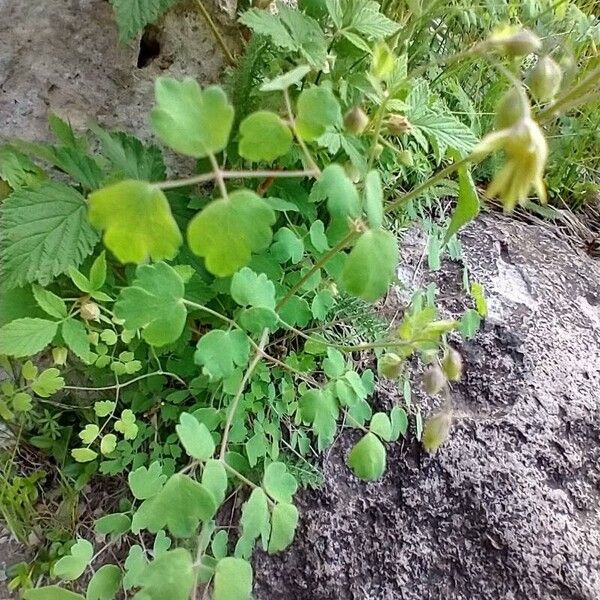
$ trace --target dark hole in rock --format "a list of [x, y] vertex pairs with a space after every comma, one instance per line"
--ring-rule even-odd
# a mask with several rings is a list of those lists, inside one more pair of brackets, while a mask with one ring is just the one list
[[155, 60], [160, 54], [161, 48], [159, 38], [159, 30], [153, 26], [149, 26], [144, 31], [140, 42], [140, 46], [137, 63], [137, 68], [145, 68]]

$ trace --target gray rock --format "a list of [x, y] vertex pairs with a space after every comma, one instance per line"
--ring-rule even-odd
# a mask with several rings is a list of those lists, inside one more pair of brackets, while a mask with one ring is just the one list
[[[481, 333], [460, 348], [466, 363], [465, 379], [452, 392], [458, 418], [448, 442], [434, 457], [423, 453], [413, 438], [390, 449], [388, 472], [380, 483], [363, 484], [355, 479], [344, 465], [344, 458], [357, 436], [353, 431], [343, 434], [324, 462], [325, 484], [321, 491], [300, 493], [301, 523], [298, 538], [288, 551], [278, 556], [259, 555], [256, 559], [256, 597], [260, 600], [335, 600], [450, 599], [454, 600], [543, 599], [596, 600], [600, 595], [600, 263], [576, 253], [548, 229], [487, 215], [468, 227], [461, 240], [471, 276], [485, 285], [491, 310]], [[460, 311], [462, 271], [450, 261], [433, 275], [416, 268], [423, 251], [422, 239], [401, 253], [418, 283], [433, 279], [439, 283], [441, 304], [449, 315]], [[374, 402], [385, 409], [400, 401], [395, 389], [381, 387]], [[384, 311], [396, 312], [398, 298], [390, 298]]]

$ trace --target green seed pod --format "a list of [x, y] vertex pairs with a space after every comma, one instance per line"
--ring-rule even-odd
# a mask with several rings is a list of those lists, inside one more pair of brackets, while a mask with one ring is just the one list
[[384, 149], [383, 145], [378, 143], [375, 145], [374, 154], [375, 159], [379, 159]]
[[378, 361], [378, 373], [386, 378], [395, 380], [400, 376], [404, 363], [404, 361], [396, 353], [386, 353], [381, 356]]
[[541, 42], [537, 35], [528, 29], [516, 29], [509, 28], [494, 34], [487, 40], [489, 45], [500, 50], [510, 57], [524, 56], [537, 51], [541, 48]]
[[426, 451], [430, 453], [435, 453], [445, 442], [448, 439], [452, 424], [452, 414], [448, 410], [435, 414], [426, 421], [423, 428], [422, 443]]
[[344, 126], [347, 131], [355, 135], [359, 135], [364, 132], [369, 123], [369, 118], [361, 108], [357, 106], [354, 106], [345, 113], [344, 120]]
[[510, 128], [525, 117], [529, 115], [529, 106], [524, 91], [519, 87], [512, 87], [504, 94], [497, 105], [494, 125], [497, 130]]
[[445, 375], [441, 368], [437, 365], [431, 365], [423, 373], [422, 381], [424, 390], [430, 395], [436, 395], [446, 386], [447, 380]]
[[402, 150], [398, 155], [400, 161], [402, 165], [409, 167], [413, 166], [414, 164], [413, 153], [409, 150]]
[[460, 353], [451, 347], [448, 347], [442, 361], [442, 368], [445, 375], [450, 381], [458, 381], [461, 379], [463, 368], [463, 362]]
[[100, 310], [97, 304], [91, 301], [86, 301], [81, 304], [80, 310], [80, 316], [85, 320], [91, 320], [98, 321], [100, 317]]
[[395, 114], [391, 114], [387, 121], [387, 128], [389, 132], [395, 135], [403, 135], [408, 133], [411, 131], [412, 127], [410, 123], [407, 118], [403, 115]]
[[545, 56], [540, 58], [535, 66], [529, 71], [526, 82], [534, 96], [541, 102], [550, 100], [555, 96], [559, 89], [562, 81], [562, 71], [559, 65], [549, 56]]
[[53, 364], [57, 366], [62, 366], [66, 364], [68, 352], [67, 348], [63, 347], [56, 347], [52, 349]]

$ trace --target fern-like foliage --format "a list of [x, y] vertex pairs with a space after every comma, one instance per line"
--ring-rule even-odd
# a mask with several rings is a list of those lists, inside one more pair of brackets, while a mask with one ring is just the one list
[[111, 0], [115, 14], [119, 30], [119, 34], [121, 41], [125, 42], [129, 41], [149, 24], [153, 23], [163, 14], [175, 4], [179, 0]]

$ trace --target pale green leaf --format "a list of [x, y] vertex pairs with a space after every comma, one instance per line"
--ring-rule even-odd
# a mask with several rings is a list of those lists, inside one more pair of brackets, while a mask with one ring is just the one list
[[203, 372], [214, 380], [224, 379], [232, 375], [236, 367], [242, 367], [246, 365], [249, 359], [250, 347], [247, 335], [239, 330], [228, 331], [220, 330], [212, 330], [200, 338], [195, 355], [195, 362], [203, 367]]
[[397, 241], [391, 233], [382, 229], [376, 229], [363, 233], [347, 258], [341, 277], [341, 281], [344, 287], [348, 292], [365, 300], [371, 302], [375, 301], [382, 297], [387, 291], [394, 278], [399, 258], [398, 253]]
[[80, 539], [71, 548], [69, 554], [62, 557], [54, 564], [53, 571], [54, 576], [66, 581], [70, 581], [78, 579], [83, 573], [87, 567], [93, 555], [94, 551], [92, 544], [88, 540]]
[[479, 197], [476, 188], [469, 171], [464, 165], [458, 169], [458, 175], [459, 183], [457, 204], [444, 238], [444, 243], [448, 242], [452, 236], [456, 234], [463, 226], [476, 218], [479, 213], [480, 207]]
[[143, 589], [134, 596], [134, 600], [188, 600], [196, 580], [192, 558], [188, 550], [181, 547], [161, 554], [146, 566], [140, 575], [140, 579]]
[[91, 194], [89, 198], [89, 221], [98, 229], [104, 231], [103, 242], [122, 263], [143, 263], [150, 257], [154, 260], [171, 259], [176, 255], [182, 242], [182, 236], [172, 214], [167, 198], [163, 192], [149, 183], [135, 180], [127, 180], [106, 187]]
[[98, 290], [105, 284], [107, 273], [107, 269], [106, 254], [103, 250], [93, 263], [90, 269], [89, 280], [93, 291]]
[[365, 181], [365, 203], [364, 207], [370, 227], [376, 229], [381, 227], [383, 223], [383, 191], [380, 174], [378, 170], [372, 170], [367, 175]]
[[381, 438], [386, 441], [391, 441], [392, 437], [392, 425], [390, 419], [387, 414], [382, 412], [374, 413], [369, 426], [370, 431], [376, 434]]
[[265, 470], [263, 478], [263, 486], [267, 493], [273, 498], [279, 502], [290, 503], [297, 489], [298, 484], [295, 478], [287, 469], [286, 465], [281, 462], [272, 462]]
[[380, 3], [372, 0], [357, 3], [354, 11], [351, 17], [350, 27], [363, 35], [370, 40], [385, 39], [397, 32], [400, 26], [380, 12]]
[[249, 498], [243, 506], [240, 522], [244, 538], [253, 541], [260, 536], [264, 529], [268, 526], [270, 517], [267, 497], [262, 488], [255, 488]]
[[76, 462], [83, 463], [91, 462], [97, 458], [98, 454], [94, 451], [88, 448], [75, 448], [71, 450], [71, 455]]
[[260, 88], [261, 91], [277, 91], [284, 90], [299, 83], [310, 72], [311, 67], [307, 65], [301, 65], [282, 75], [276, 77], [269, 81], [263, 83]]
[[78, 435], [84, 444], [90, 445], [97, 437], [99, 433], [99, 427], [95, 424], [87, 424], [82, 431], [80, 431]]
[[294, 264], [298, 264], [304, 257], [304, 241], [299, 237], [290, 229], [286, 227], [280, 227], [274, 237], [274, 242], [271, 247], [271, 252], [278, 262], [283, 263], [290, 261]]
[[271, 309], [275, 309], [275, 286], [264, 273], [258, 274], [248, 267], [244, 267], [233, 275], [231, 283], [231, 295], [235, 302], [241, 306], [263, 307]]
[[188, 228], [188, 243], [194, 253], [204, 258], [207, 270], [220, 277], [232, 275], [240, 268], [249, 263], [252, 253], [264, 250], [269, 246], [272, 238], [271, 227], [276, 219], [274, 211], [259, 197], [255, 193], [248, 190], [239, 190], [229, 194], [228, 198], [216, 200], [210, 203], [197, 215], [191, 221]]
[[150, 345], [161, 346], [173, 342], [178, 339], [182, 332], [186, 322], [187, 312], [183, 303], [184, 287], [182, 280], [175, 270], [164, 262], [151, 265], [140, 265], [136, 271], [136, 278], [131, 286], [122, 290], [114, 307], [115, 315], [124, 321], [125, 327], [130, 330], [141, 329], [144, 338]]
[[361, 439], [352, 449], [347, 459], [347, 464], [358, 478], [368, 481], [373, 481], [378, 479], [383, 475], [386, 465], [386, 450], [379, 438], [373, 433], [367, 433]]
[[129, 531], [131, 524], [131, 520], [130, 516], [124, 513], [114, 513], [105, 515], [96, 520], [94, 525], [96, 533], [103, 535], [107, 535], [112, 534], [121, 535]]
[[245, 118], [240, 125], [239, 155], [250, 161], [261, 161], [270, 162], [287, 153], [291, 146], [292, 140], [292, 133], [290, 129], [277, 114], [267, 111], [258, 111]]
[[298, 99], [297, 106], [297, 113], [296, 126], [303, 139], [310, 141], [317, 139], [330, 127], [336, 127], [340, 126], [342, 121], [341, 108], [337, 100], [329, 88], [323, 87], [312, 87], [302, 91]]
[[64, 342], [71, 351], [86, 364], [90, 364], [93, 360], [93, 356], [90, 349], [90, 343], [85, 325], [81, 321], [72, 318], [68, 318], [61, 324], [61, 333]]
[[271, 535], [269, 540], [268, 549], [269, 554], [273, 554], [281, 551], [288, 547], [293, 541], [298, 521], [298, 510], [294, 505], [286, 503], [277, 503], [272, 512], [271, 527]]
[[73, 592], [56, 586], [45, 586], [40, 588], [26, 590], [24, 593], [24, 600], [84, 600], [84, 597], [79, 594]]
[[116, 448], [117, 442], [117, 438], [115, 434], [110, 433], [103, 436], [101, 440], [100, 446], [100, 450], [103, 455], [110, 455]]
[[141, 500], [153, 497], [159, 493], [163, 486], [167, 478], [163, 473], [160, 463], [155, 461], [147, 468], [144, 466], [139, 467], [129, 473], [128, 478], [129, 486], [135, 498]]
[[250, 600], [252, 592], [253, 573], [251, 565], [245, 560], [239, 558], [227, 557], [218, 561], [215, 571], [213, 600]]
[[113, 600], [116, 596], [120, 586], [121, 580], [121, 570], [116, 565], [106, 564], [99, 568], [89, 582], [86, 593], [86, 600]]
[[96, 415], [102, 418], [107, 416], [111, 414], [115, 407], [116, 403], [113, 401], [106, 400], [104, 401], [98, 401], [94, 403], [94, 410]]
[[205, 425], [201, 423], [191, 414], [185, 412], [180, 415], [180, 421], [176, 428], [176, 432], [187, 454], [191, 457], [204, 462], [213, 456], [215, 449], [215, 443], [209, 431]]
[[163, 142], [179, 153], [198, 158], [219, 152], [224, 149], [228, 141], [234, 117], [234, 110], [225, 93], [220, 87], [210, 86], [202, 90], [197, 81], [191, 78], [180, 81], [167, 77], [159, 77], [155, 83], [155, 95], [156, 105], [151, 114], [151, 123], [154, 130]]
[[276, 15], [267, 10], [261, 10], [256, 8], [252, 8], [242, 14], [239, 20], [242, 24], [251, 29], [257, 34], [269, 37], [272, 42], [277, 46], [282, 49], [294, 51], [299, 49], [297, 43], [292, 37], [282, 22], [278, 15]]
[[67, 308], [64, 300], [53, 293], [35, 284], [32, 287], [32, 291], [35, 299], [40, 308], [46, 312], [49, 315], [58, 319], [61, 319], [67, 316]]
[[360, 202], [358, 192], [350, 179], [341, 165], [337, 164], [330, 164], [322, 172], [319, 178], [312, 188], [310, 197], [313, 202], [321, 201], [326, 199], [328, 211], [332, 217], [345, 219], [357, 217], [359, 213]]
[[208, 459], [205, 464], [202, 473], [202, 478], [201, 483], [212, 495], [215, 500], [216, 505], [220, 506], [224, 501], [228, 483], [226, 472], [222, 462], [216, 459]]
[[339, 415], [339, 406], [333, 394], [319, 389], [310, 389], [302, 394], [299, 405], [300, 414], [303, 422], [310, 424], [313, 431], [317, 436], [318, 440], [318, 448], [321, 450], [331, 445], [335, 436], [337, 419]]
[[58, 323], [54, 321], [36, 318], [22, 318], [10, 322], [0, 328], [0, 354], [17, 357], [31, 356], [41, 351], [51, 343], [57, 331]]
[[87, 221], [86, 214], [87, 205], [84, 197], [71, 187], [56, 183], [45, 183], [34, 188], [26, 188], [13, 192], [0, 206], [0, 278], [8, 289], [29, 282], [38, 282], [42, 285], [47, 285], [57, 276], [66, 272], [69, 267], [79, 265], [87, 255], [91, 253], [98, 239], [97, 234]]

